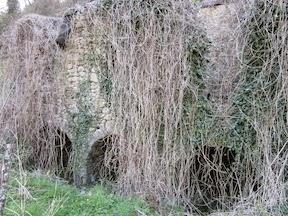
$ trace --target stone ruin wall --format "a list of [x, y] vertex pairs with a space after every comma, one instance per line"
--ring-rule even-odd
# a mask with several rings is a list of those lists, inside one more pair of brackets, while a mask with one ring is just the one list
[[[82, 162], [87, 160], [88, 154], [92, 148], [93, 144], [109, 135], [113, 135], [113, 117], [109, 110], [104, 96], [101, 92], [99, 73], [101, 73], [101, 65], [91, 64], [91, 58], [93, 55], [93, 62], [102, 62], [104, 50], [103, 45], [97, 38], [101, 38], [101, 27], [95, 29], [96, 25], [92, 23], [91, 18], [92, 15], [86, 7], [81, 12], [72, 19], [72, 31], [67, 42], [63, 53], [64, 59], [64, 73], [66, 73], [65, 90], [66, 97], [65, 104], [64, 120], [66, 123], [66, 127], [72, 141], [78, 138], [73, 133], [75, 125], [68, 123], [71, 118], [71, 113], [75, 114], [73, 118], [78, 118], [80, 114], [78, 109], [79, 103], [77, 96], [79, 93], [81, 83], [86, 80], [91, 80], [91, 85], [89, 88], [89, 101], [94, 105], [90, 108], [96, 117], [91, 125], [85, 139], [78, 148], [81, 153], [79, 157], [75, 161], [82, 161], [79, 165], [79, 176], [81, 184], [87, 182], [87, 164]], [[213, 81], [211, 83], [218, 81], [218, 85], [226, 81], [222, 79], [226, 77], [229, 66], [224, 64], [232, 55], [226, 48], [230, 37], [237, 22], [237, 12], [238, 4], [233, 3], [228, 5], [219, 5], [200, 9], [199, 16], [200, 20], [202, 21], [207, 32], [208, 37], [212, 44], [210, 51], [210, 55], [211, 61], [208, 69]], [[212, 84], [211, 89], [216, 88]], [[97, 21], [94, 16], [93, 22]]]
[[[78, 164], [76, 174], [80, 184], [85, 184], [87, 181], [87, 161], [94, 144], [98, 141], [109, 136], [117, 135], [114, 129], [113, 116], [110, 111], [105, 96], [101, 90], [101, 80], [100, 75], [103, 68], [101, 65], [102, 60], [105, 59], [105, 48], [101, 39], [102, 34], [104, 30], [100, 19], [98, 20], [92, 12], [90, 7], [84, 6], [79, 9], [77, 14], [73, 18], [71, 22], [72, 30], [65, 44], [65, 48], [61, 52], [58, 60], [61, 64], [61, 73], [64, 78], [62, 88], [65, 96], [59, 104], [59, 112], [58, 119], [55, 126], [65, 132], [71, 141], [74, 149], [76, 149], [78, 154], [75, 160]], [[228, 41], [237, 21], [237, 9], [239, 4], [233, 4], [212, 6], [200, 9], [199, 18], [203, 23], [212, 44], [210, 50], [210, 55], [211, 61], [208, 70], [211, 76], [210, 90], [213, 89], [219, 90], [214, 85], [214, 80], [218, 81], [217, 86], [225, 81], [225, 77], [230, 66], [223, 63], [233, 56], [226, 47]], [[80, 140], [77, 131], [81, 126], [81, 117], [87, 115], [87, 110], [82, 109], [86, 102], [88, 107], [90, 121]], [[81, 87], [86, 85], [85, 92]], [[84, 93], [85, 101], [81, 99]], [[225, 47], [221, 46], [225, 43]]]
[[[100, 75], [103, 68], [100, 63], [104, 59], [105, 49], [100, 38], [104, 30], [101, 26], [101, 20], [97, 20], [88, 3], [87, 5], [79, 9], [77, 14], [73, 18], [71, 22], [72, 30], [66, 43], [64, 50], [60, 52], [60, 56], [57, 60], [62, 64], [61, 72], [64, 78], [63, 85], [64, 99], [59, 104], [60, 109], [58, 119], [55, 126], [58, 127], [67, 134], [72, 143], [74, 151], [76, 148], [78, 153], [75, 161], [78, 163], [76, 173], [79, 183], [77, 184], [84, 184], [88, 181], [87, 172], [87, 161], [94, 144], [98, 141], [109, 136], [117, 135], [114, 129], [113, 116], [109, 109], [105, 96], [101, 90], [101, 80]], [[202, 21], [207, 32], [208, 37], [212, 44], [210, 50], [210, 57], [211, 61], [208, 70], [211, 78], [208, 91], [215, 89], [219, 92], [219, 88], [225, 81], [225, 76], [230, 76], [226, 71], [231, 71], [230, 65], [226, 65], [227, 60], [233, 57], [232, 49], [228, 50], [230, 37], [238, 21], [237, 18], [239, 3], [234, 3], [225, 5], [218, 5], [201, 8], [199, 14], [199, 19]], [[80, 107], [84, 105], [80, 98], [83, 93], [89, 106], [89, 112], [91, 111], [90, 121], [87, 129], [80, 139], [77, 127], [81, 127], [79, 119], [87, 114]], [[84, 93], [80, 86], [86, 83], [89, 83]], [[214, 85], [216, 79], [216, 88]]]
[[[91, 64], [91, 61], [100, 63], [105, 57], [103, 55], [105, 49], [102, 42], [96, 39], [101, 37], [101, 27], [95, 30], [95, 21], [95, 16], [92, 24], [91, 17], [96, 15], [93, 15], [89, 12], [89, 8], [86, 8], [73, 19], [72, 27], [72, 31], [66, 43], [66, 46], [63, 54], [64, 56], [64, 72], [67, 78], [65, 83], [66, 99], [66, 109], [71, 111], [77, 113], [77, 94], [79, 91], [79, 86], [83, 80], [91, 79], [91, 91], [90, 89], [91, 101], [93, 104], [93, 110], [98, 119], [90, 130], [92, 133], [101, 128], [111, 132], [113, 123], [113, 117], [109, 110], [105, 97], [101, 91], [101, 87], [99, 75], [102, 69], [100, 65]], [[234, 56], [231, 50], [227, 50], [231, 37], [238, 22], [237, 17], [239, 5], [237, 2], [225, 5], [219, 5], [201, 8], [198, 15], [199, 19], [203, 22], [208, 37], [211, 42], [210, 54], [209, 58], [211, 59], [209, 72], [215, 81], [224, 77], [227, 70], [224, 70], [226, 59]]]

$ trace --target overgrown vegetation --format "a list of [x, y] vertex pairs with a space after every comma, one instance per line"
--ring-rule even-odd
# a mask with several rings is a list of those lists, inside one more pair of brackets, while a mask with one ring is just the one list
[[110, 25], [108, 29], [108, 51], [112, 58], [108, 59], [109, 76], [112, 80], [111, 107], [117, 118], [115, 119], [120, 139], [113, 145], [114, 149], [111, 151], [119, 152], [119, 172], [118, 187], [125, 194], [131, 194], [140, 193], [148, 197], [152, 197], [155, 203], [167, 202], [187, 204], [195, 203], [191, 199], [196, 187], [191, 178], [192, 166], [195, 161], [195, 142], [192, 131], [196, 130], [195, 121], [199, 106], [198, 101], [202, 96], [202, 92], [204, 87], [202, 74], [205, 69], [205, 61], [204, 57], [208, 42], [196, 16], [196, 12], [191, 1], [119, 1], [112, 3], [108, 10], [108, 21]]
[[[251, 210], [251, 214], [255, 215], [262, 211], [274, 215], [273, 206], [286, 201], [286, 189], [287, 151], [287, 98], [286, 93], [287, 83], [287, 74], [286, 76], [287, 64], [285, 63], [287, 48], [287, 28], [286, 24], [287, 16], [287, 3], [282, 1], [258, 0], [260, 1], [250, 2], [244, 8], [247, 12], [241, 15], [242, 18], [238, 32], [237, 42], [237, 55], [239, 66], [238, 74], [235, 80], [231, 80], [235, 87], [228, 93], [231, 97], [229, 101], [229, 119], [226, 119], [226, 128], [225, 136], [230, 145], [238, 152], [239, 157], [235, 166], [235, 177], [240, 183], [239, 187], [241, 198], [248, 197], [253, 197], [253, 201], [257, 200], [263, 205], [261, 210]], [[275, 211], [275, 215], [282, 215], [279, 213]]]
[[89, 0], [63, 0], [65, 1], [59, 0], [32, 0], [24, 9], [23, 14], [28, 14], [33, 13], [41, 15], [50, 16], [62, 16], [65, 11], [67, 8], [76, 6], [74, 5], [77, 4], [81, 4], [89, 2]]
[[12, 134], [15, 142], [18, 146], [20, 153], [19, 157], [25, 161], [29, 155], [33, 154], [40, 167], [55, 167], [56, 155], [54, 142], [56, 137], [57, 124], [51, 123], [56, 121], [56, 112], [59, 107], [61, 95], [59, 89], [59, 85], [60, 74], [55, 73], [54, 68], [57, 49], [55, 39], [60, 19], [54, 18], [44, 17], [36, 15], [30, 15], [16, 21], [9, 29], [2, 38], [1, 61], [5, 70], [2, 74], [1, 86], [2, 92], [1, 96], [3, 104], [1, 112], [2, 132], [2, 136], [8, 133]]
[[[101, 92], [114, 116], [116, 140], [105, 156], [105, 165], [113, 171], [117, 168], [117, 181], [113, 188], [122, 195], [139, 195], [145, 199], [163, 215], [167, 213], [160, 207], [164, 205], [181, 206], [194, 213], [205, 214], [215, 210], [231, 211], [231, 215], [287, 215], [287, 124], [287, 55], [288, 3], [280, 0], [248, 0], [239, 12], [240, 22], [235, 35], [231, 35], [232, 44], [223, 51], [232, 55], [233, 63], [227, 62], [227, 70], [232, 73], [237, 68], [234, 75], [224, 79], [230, 85], [226, 92], [217, 93], [221, 100], [215, 100], [207, 91], [207, 65], [211, 64], [208, 53], [211, 46], [193, 3], [189, 0], [130, 0], [112, 1], [108, 0], [87, 9], [89, 36], [94, 37], [91, 53], [87, 53], [89, 69], [93, 68], [99, 80]], [[57, 57], [63, 52], [54, 44], [60, 19], [37, 16], [29, 16], [16, 22], [1, 49], [1, 65], [5, 69], [1, 75], [2, 100], [3, 104], [0, 116], [2, 124], [1, 135], [6, 139], [7, 133], [13, 135], [16, 144], [15, 149], [20, 169], [31, 154], [38, 163], [37, 167], [57, 174], [59, 153], [55, 150], [58, 118], [65, 96], [62, 86], [63, 76], [55, 66]], [[23, 192], [27, 199], [24, 203], [15, 188], [11, 188], [7, 208], [20, 214], [28, 210], [32, 216], [47, 213], [54, 215], [66, 215], [93, 214], [106, 215], [113, 214], [126, 215], [139, 213], [154, 214], [145, 204], [108, 195], [99, 188], [81, 194], [70, 186], [48, 182], [44, 178], [33, 177], [28, 180], [27, 187], [31, 194]], [[83, 161], [79, 160], [87, 141], [91, 126], [99, 120], [93, 113], [90, 79], [80, 83], [76, 98], [77, 113], [71, 113], [74, 154], [68, 161], [78, 160], [73, 165], [76, 171]], [[35, 203], [33, 197], [37, 197], [40, 202]]]
[[[242, 34], [246, 36], [238, 40], [241, 45], [242, 53], [238, 52], [241, 56], [241, 72], [239, 75], [239, 85], [234, 93], [233, 104], [235, 108], [233, 114], [233, 122], [235, 142], [234, 146], [241, 145], [241, 148], [247, 148], [251, 152], [255, 151], [264, 155], [261, 159], [265, 161], [265, 155], [269, 152], [269, 156], [273, 158], [275, 163], [282, 157], [285, 151], [287, 132], [286, 126], [287, 98], [284, 92], [287, 87], [285, 72], [287, 65], [282, 61], [286, 58], [285, 54], [287, 47], [283, 42], [287, 40], [287, 31], [286, 26], [282, 24], [287, 18], [287, 4], [280, 1], [257, 1], [253, 6], [252, 10], [253, 14], [246, 18], [241, 27]], [[281, 154], [274, 158], [275, 154]]]

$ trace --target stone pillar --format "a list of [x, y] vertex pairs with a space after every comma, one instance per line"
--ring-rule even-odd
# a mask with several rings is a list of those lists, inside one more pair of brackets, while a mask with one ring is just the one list
[[72, 135], [73, 151], [73, 174], [75, 185], [79, 187], [87, 183], [87, 173], [86, 166], [87, 160], [91, 146], [91, 136], [99, 130], [103, 130], [106, 126], [106, 122], [111, 121], [112, 118], [104, 96], [101, 91], [101, 79], [99, 76], [106, 68], [102, 66], [105, 59], [104, 43], [102, 39], [103, 31], [103, 24], [100, 17], [97, 18], [92, 8], [84, 10], [77, 14], [71, 21], [71, 33], [65, 47], [64, 52], [65, 59], [64, 68], [64, 73], [68, 73], [65, 85], [66, 98], [65, 107], [65, 119], [67, 119], [69, 130]]

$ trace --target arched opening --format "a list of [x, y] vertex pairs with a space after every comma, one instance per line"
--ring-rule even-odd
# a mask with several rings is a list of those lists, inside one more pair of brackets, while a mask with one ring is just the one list
[[[112, 135], [105, 137], [96, 141], [95, 142], [92, 146], [87, 159], [87, 177], [88, 175], [87, 182], [89, 184], [94, 184], [98, 182], [103, 179], [105, 179], [109, 181], [115, 181], [117, 177], [117, 161], [110, 161], [112, 162], [108, 164], [110, 165], [105, 164], [105, 158], [112, 148], [112, 146], [116, 139], [116, 137]], [[112, 158], [116, 158], [116, 157], [115, 153], [112, 157]]]
[[235, 189], [237, 189], [237, 182], [235, 181], [233, 168], [237, 156], [236, 152], [231, 149], [227, 147], [219, 146], [212, 146], [202, 145], [196, 147], [190, 162], [189, 168], [186, 173], [186, 190], [187, 198], [192, 202], [193, 206], [198, 208], [202, 212], [209, 212], [218, 208], [223, 206], [225, 200], [222, 200], [223, 198], [232, 196], [236, 193]]
[[51, 127], [45, 126], [37, 133], [37, 137], [35, 138], [35, 142], [32, 146], [32, 150], [30, 155], [28, 159], [28, 163], [26, 164], [27, 168], [32, 169], [48, 170], [56, 175], [69, 181], [73, 180], [72, 179], [72, 167], [70, 162], [72, 150], [72, 143], [67, 134], [58, 128]]

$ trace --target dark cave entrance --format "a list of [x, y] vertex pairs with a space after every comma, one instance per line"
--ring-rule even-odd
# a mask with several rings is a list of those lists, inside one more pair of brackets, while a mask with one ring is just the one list
[[72, 180], [72, 167], [70, 161], [71, 161], [72, 147], [72, 143], [67, 134], [60, 129], [46, 126], [39, 131], [37, 135], [36, 142], [32, 145], [33, 147], [32, 152], [29, 156], [27, 166], [29, 169], [48, 170], [52, 173], [59, 177], [69, 181], [70, 183]]
[[56, 130], [55, 145], [55, 149], [57, 161], [57, 175], [61, 177], [70, 181], [72, 181], [72, 167], [70, 161], [71, 161], [72, 147], [72, 143], [67, 134], [62, 131], [59, 129]]
[[225, 198], [226, 198], [239, 193], [239, 191], [234, 191], [238, 187], [234, 177], [234, 163], [236, 162], [237, 154], [235, 151], [227, 147], [219, 146], [214, 146], [203, 145], [195, 147], [194, 155], [191, 161], [190, 168], [187, 172], [186, 181], [187, 186], [186, 187], [187, 189], [185, 193], [188, 195], [188, 198], [197, 209], [202, 212], [210, 212], [216, 209], [221, 208], [225, 205]]
[[248, 195], [252, 191], [257, 191], [261, 185], [261, 181], [257, 178], [256, 169], [251, 160], [247, 160], [240, 157], [243, 156], [244, 152], [238, 152], [228, 147], [222, 146], [216, 146], [200, 145], [195, 148], [194, 155], [191, 161], [190, 168], [186, 175], [187, 191], [188, 199], [192, 202], [193, 206], [198, 208], [199, 211], [206, 213], [210, 213], [218, 209], [226, 209], [230, 204], [236, 202], [240, 194], [242, 196]]
[[109, 181], [115, 181], [117, 178], [117, 161], [114, 160], [116, 155], [112, 153], [113, 154], [111, 163], [109, 163], [108, 167], [105, 163], [105, 158], [109, 152], [110, 154], [111, 152], [112, 146], [116, 139], [116, 137], [112, 135], [111, 136], [107, 136], [103, 138], [96, 141], [95, 142], [92, 146], [87, 159], [87, 177], [88, 175], [87, 182], [89, 185], [94, 184], [100, 181], [101, 180], [105, 179]]

